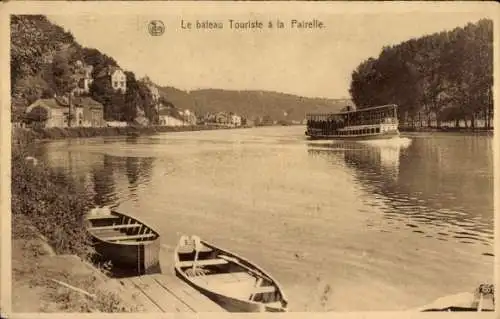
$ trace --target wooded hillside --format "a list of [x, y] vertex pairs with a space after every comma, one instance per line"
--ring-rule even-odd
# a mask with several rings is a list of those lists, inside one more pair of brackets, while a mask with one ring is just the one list
[[95, 77], [106, 67], [119, 67], [118, 63], [112, 58], [93, 48], [85, 48], [75, 41], [73, 35], [62, 28], [50, 22], [44, 15], [12, 15], [11, 20], [11, 84], [12, 106], [12, 120], [16, 121], [21, 118], [26, 107], [39, 98], [51, 97], [55, 94], [62, 96], [69, 94], [76, 86], [77, 77], [82, 70], [78, 69], [76, 61], [80, 61], [93, 67], [92, 75], [94, 79], [88, 95], [104, 105], [104, 115], [106, 120], [133, 121], [138, 115], [145, 114], [150, 121], [154, 122], [156, 116], [153, 102], [149, 90], [144, 84], [136, 80], [133, 72], [125, 72], [127, 79], [127, 89], [126, 94], [116, 92], [111, 86], [109, 79]]
[[354, 103], [359, 107], [394, 103], [399, 105], [401, 119], [408, 123], [418, 122], [429, 125], [434, 120], [439, 127], [441, 121], [451, 121], [468, 120], [474, 126], [474, 119], [483, 119], [486, 126], [490, 128], [493, 112], [493, 24], [491, 20], [483, 19], [474, 24], [470, 23], [463, 27], [458, 27], [451, 31], [445, 31], [416, 39], [412, 39], [397, 45], [383, 48], [378, 58], [371, 58], [360, 64], [352, 74], [352, 81], [350, 90]]

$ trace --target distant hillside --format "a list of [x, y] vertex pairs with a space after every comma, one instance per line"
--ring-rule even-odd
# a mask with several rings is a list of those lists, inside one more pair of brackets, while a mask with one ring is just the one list
[[204, 114], [208, 112], [216, 112], [220, 111], [233, 112], [249, 119], [254, 119], [258, 117], [269, 116], [274, 120], [303, 120], [307, 112], [333, 112], [338, 111], [343, 107], [347, 105], [352, 105], [351, 99], [337, 99], [309, 98], [288, 94], [266, 91], [236, 91], [217, 89], [210, 89], [196, 90], [188, 92], [171, 87], [160, 87], [159, 90], [162, 97], [174, 104], [176, 108], [193, 110], [199, 114]]

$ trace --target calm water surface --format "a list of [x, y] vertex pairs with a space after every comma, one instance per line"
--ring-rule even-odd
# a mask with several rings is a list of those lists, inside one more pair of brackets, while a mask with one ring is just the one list
[[133, 139], [122, 137], [56, 141], [38, 145], [33, 154], [71, 174], [95, 193], [96, 202], [117, 207], [156, 227], [166, 248], [173, 248], [181, 234], [194, 234], [244, 256], [271, 272], [282, 284], [289, 298], [292, 311], [339, 311], [400, 310], [419, 306], [443, 295], [472, 290], [481, 283], [493, 281], [493, 172], [492, 137], [448, 134], [433, 134], [408, 136], [395, 142], [349, 143], [306, 141], [303, 127], [273, 127], [252, 129], [175, 133]]

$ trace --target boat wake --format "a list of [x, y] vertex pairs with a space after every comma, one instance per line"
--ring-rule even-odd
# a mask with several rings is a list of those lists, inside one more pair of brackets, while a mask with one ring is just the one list
[[390, 147], [405, 148], [410, 146], [412, 142], [412, 139], [405, 137], [399, 137], [397, 138], [389, 139], [373, 140], [359, 141], [359, 143], [375, 146], [384, 147]]

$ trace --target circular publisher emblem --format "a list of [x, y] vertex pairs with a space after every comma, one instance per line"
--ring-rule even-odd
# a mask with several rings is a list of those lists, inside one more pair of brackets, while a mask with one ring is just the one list
[[164, 33], [165, 29], [164, 23], [160, 20], [151, 20], [148, 26], [148, 30], [151, 35], [154, 36], [160, 36]]

